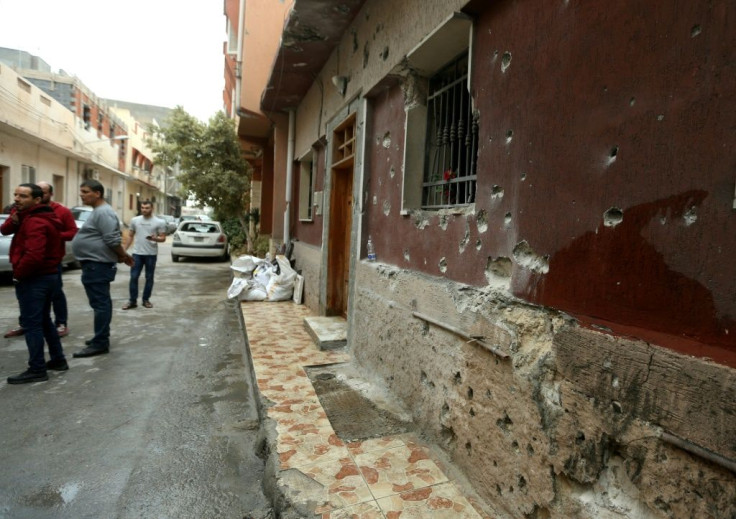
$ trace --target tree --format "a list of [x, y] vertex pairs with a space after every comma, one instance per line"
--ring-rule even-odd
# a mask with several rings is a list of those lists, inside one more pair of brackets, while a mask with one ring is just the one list
[[201, 205], [211, 207], [217, 219], [237, 218], [247, 241], [248, 252], [252, 252], [255, 239], [254, 229], [249, 229], [250, 209], [249, 197], [252, 173], [249, 165], [243, 158], [233, 121], [222, 112], [215, 114], [206, 125], [186, 112], [181, 106], [177, 106], [161, 127], [151, 127], [149, 144], [154, 154], [154, 160], [161, 165], [172, 167], [178, 163], [181, 172], [178, 178], [185, 190]]

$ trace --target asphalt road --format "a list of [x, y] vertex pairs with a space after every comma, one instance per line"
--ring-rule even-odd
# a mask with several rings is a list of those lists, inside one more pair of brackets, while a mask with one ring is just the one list
[[[145, 518], [261, 518], [271, 515], [261, 489], [263, 462], [256, 456], [258, 425], [250, 375], [243, 362], [245, 346], [235, 303], [227, 300], [230, 272], [228, 264], [206, 260], [187, 260], [171, 263], [169, 240], [160, 249], [151, 309], [120, 310], [128, 295], [129, 268], [121, 264], [112, 288], [114, 307], [110, 355], [74, 360], [72, 353], [84, 347], [84, 340], [91, 337], [93, 316], [80, 281], [80, 270], [67, 270], [63, 276], [69, 307], [69, 335], [62, 340], [70, 367], [67, 372], [49, 372], [49, 382], [8, 386], [6, 377], [26, 370], [27, 352], [23, 337], [0, 340], [0, 519]], [[18, 309], [13, 287], [5, 279], [0, 284], [0, 332], [16, 326]]]

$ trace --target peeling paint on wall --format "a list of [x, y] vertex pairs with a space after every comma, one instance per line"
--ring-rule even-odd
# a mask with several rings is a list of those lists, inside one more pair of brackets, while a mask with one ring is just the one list
[[516, 245], [513, 250], [513, 256], [519, 266], [537, 273], [547, 273], [549, 270], [549, 256], [542, 256], [533, 251], [533, 250], [527, 241], [523, 240]]
[[479, 233], [485, 233], [488, 229], [487, 212], [481, 209], [478, 213], [476, 217], [476, 223]]

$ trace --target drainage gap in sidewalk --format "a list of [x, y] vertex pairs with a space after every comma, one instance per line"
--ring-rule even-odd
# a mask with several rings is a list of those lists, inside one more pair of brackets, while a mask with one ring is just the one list
[[342, 441], [354, 441], [400, 434], [412, 430], [413, 426], [412, 422], [403, 420], [397, 415], [386, 409], [379, 408], [375, 403], [341, 379], [338, 375], [341, 365], [334, 365], [305, 369], [308, 375], [331, 424], [337, 435]]

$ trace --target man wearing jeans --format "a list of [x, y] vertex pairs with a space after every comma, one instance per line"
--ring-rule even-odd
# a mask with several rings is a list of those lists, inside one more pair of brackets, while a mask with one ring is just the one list
[[[48, 380], [47, 369], [64, 370], [68, 367], [57, 331], [50, 317], [51, 302], [58, 288], [58, 267], [63, 257], [61, 235], [62, 223], [50, 207], [42, 203], [43, 192], [37, 184], [25, 183], [18, 186], [14, 193], [15, 208], [0, 228], [2, 235], [14, 234], [9, 253], [13, 271], [13, 277], [29, 354], [28, 369], [24, 372], [7, 378], [8, 384], [21, 384]], [[50, 361], [45, 363], [44, 340], [49, 344]]]
[[94, 207], [93, 211], [72, 241], [72, 251], [82, 267], [81, 280], [86, 292], [90, 305], [94, 311], [94, 337], [86, 342], [86, 348], [74, 353], [74, 357], [88, 357], [108, 353], [110, 345], [110, 325], [112, 318], [112, 302], [110, 294], [110, 284], [115, 278], [118, 263], [122, 262], [129, 266], [133, 267], [133, 258], [126, 253], [121, 243], [121, 231], [116, 212], [104, 200], [104, 187], [99, 181], [89, 179], [80, 184], [80, 196], [82, 203]]
[[138, 282], [141, 272], [145, 267], [145, 283], [142, 298], [142, 305], [147, 308], [152, 308], [151, 297], [154, 281], [154, 273], [157, 260], [158, 243], [166, 240], [166, 222], [152, 215], [153, 207], [151, 201], [142, 201], [140, 207], [141, 215], [133, 218], [130, 223], [129, 232], [124, 244], [125, 251], [133, 241], [133, 254], [134, 264], [130, 272], [129, 293], [129, 301], [122, 307], [123, 311], [137, 307], [138, 289]]

